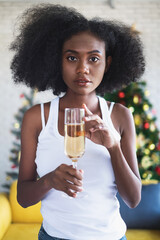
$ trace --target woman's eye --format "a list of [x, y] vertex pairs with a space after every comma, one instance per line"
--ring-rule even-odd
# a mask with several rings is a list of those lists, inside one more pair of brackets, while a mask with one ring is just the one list
[[70, 61], [76, 61], [77, 59], [77, 58], [73, 56], [70, 56], [66, 58]]
[[100, 59], [97, 57], [91, 57], [89, 61], [96, 62]]

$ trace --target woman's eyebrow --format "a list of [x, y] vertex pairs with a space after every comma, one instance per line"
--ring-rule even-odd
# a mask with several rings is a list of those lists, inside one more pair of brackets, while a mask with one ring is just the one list
[[[79, 54], [79, 52], [75, 50], [67, 49], [69, 50], [67, 50], [63, 53], [70, 53]], [[98, 53], [102, 54], [102, 52], [98, 50], [93, 50], [88, 52], [87, 53], [87, 54]]]

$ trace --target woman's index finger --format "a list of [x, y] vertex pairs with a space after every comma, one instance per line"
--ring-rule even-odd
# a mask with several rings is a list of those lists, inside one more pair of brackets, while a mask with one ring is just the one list
[[89, 116], [93, 115], [93, 114], [88, 108], [86, 105], [87, 104], [83, 104], [82, 106], [85, 110], [86, 114]]

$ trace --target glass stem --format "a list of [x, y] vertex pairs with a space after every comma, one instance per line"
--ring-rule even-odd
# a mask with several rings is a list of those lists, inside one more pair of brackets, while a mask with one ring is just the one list
[[73, 168], [77, 169], [77, 159], [73, 159], [75, 160], [72, 160], [72, 164]]

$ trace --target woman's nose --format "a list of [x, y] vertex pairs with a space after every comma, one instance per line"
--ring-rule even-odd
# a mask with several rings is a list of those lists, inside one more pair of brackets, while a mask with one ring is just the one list
[[82, 61], [78, 63], [77, 69], [77, 73], [88, 74], [89, 74], [89, 66], [87, 65], [88, 64]]

